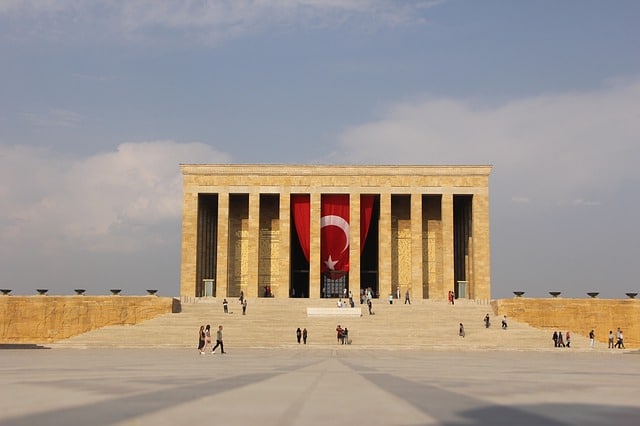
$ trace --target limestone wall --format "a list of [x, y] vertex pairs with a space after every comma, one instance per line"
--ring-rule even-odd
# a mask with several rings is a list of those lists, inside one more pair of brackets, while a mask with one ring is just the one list
[[640, 348], [640, 299], [575, 299], [553, 298], [544, 299], [520, 298], [516, 297], [512, 299], [500, 299], [492, 302], [493, 310], [500, 316], [507, 315], [508, 318], [527, 323], [533, 327], [550, 329], [549, 338], [550, 342], [553, 330], [565, 332], [569, 331], [587, 336], [592, 328], [595, 333], [596, 341], [607, 344], [609, 331], [615, 331], [618, 326], [622, 329], [626, 348]]
[[134, 324], [174, 311], [173, 305], [180, 306], [173, 298], [150, 296], [0, 296], [0, 343], [46, 343], [66, 338], [98, 328], [110, 325]]

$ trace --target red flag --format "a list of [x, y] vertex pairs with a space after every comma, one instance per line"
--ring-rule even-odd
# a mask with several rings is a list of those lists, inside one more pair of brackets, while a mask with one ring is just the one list
[[321, 202], [321, 272], [338, 271], [349, 272], [349, 237], [350, 233], [349, 216], [349, 195], [323, 195]]

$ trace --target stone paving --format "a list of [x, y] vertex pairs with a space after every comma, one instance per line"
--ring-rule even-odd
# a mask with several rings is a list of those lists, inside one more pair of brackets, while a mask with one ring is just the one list
[[353, 346], [298, 347], [266, 349], [234, 348], [231, 342], [225, 342], [226, 354], [201, 355], [194, 349], [51, 349], [29, 346], [0, 349], [0, 425], [170, 425], [193, 424], [254, 425], [564, 425], [636, 425], [640, 416], [640, 356], [639, 352], [507, 351], [480, 351], [368, 348]]

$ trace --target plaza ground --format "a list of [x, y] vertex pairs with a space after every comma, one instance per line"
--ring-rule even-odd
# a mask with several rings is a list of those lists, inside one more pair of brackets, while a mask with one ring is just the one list
[[200, 355], [196, 349], [174, 348], [119, 349], [115, 348], [70, 349], [28, 345], [8, 345], [0, 350], [0, 425], [174, 425], [178, 424], [273, 425], [425, 425], [514, 425], [635, 425], [640, 415], [639, 385], [640, 373], [640, 354], [636, 351], [506, 350], [430, 350], [422, 348], [367, 347], [333, 345], [297, 346], [282, 348], [240, 348], [225, 340], [227, 354]]

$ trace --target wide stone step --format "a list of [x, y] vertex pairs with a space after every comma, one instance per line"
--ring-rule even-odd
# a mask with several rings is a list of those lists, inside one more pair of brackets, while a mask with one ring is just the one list
[[[349, 308], [342, 317], [334, 308], [334, 301], [309, 301], [293, 299], [293, 303], [276, 303], [272, 300], [249, 299], [247, 315], [242, 315], [238, 301], [230, 305], [230, 311], [235, 313], [224, 314], [220, 303], [212, 301], [188, 304], [184, 302], [180, 313], [164, 315], [133, 326], [110, 326], [52, 344], [56, 347], [196, 347], [200, 325], [211, 324], [214, 334], [218, 324], [223, 324], [225, 344], [230, 347], [270, 347], [296, 345], [295, 332], [297, 327], [309, 329], [308, 343], [312, 345], [337, 345], [335, 328], [338, 323], [350, 330], [349, 337], [354, 345], [362, 346], [409, 347], [414, 346], [438, 348], [519, 349], [542, 349], [552, 347], [551, 331], [535, 329], [525, 324], [510, 321], [507, 331], [500, 328], [500, 318], [492, 314], [490, 306], [468, 302], [451, 306], [443, 302], [428, 302], [400, 305], [374, 301], [374, 316], [367, 313], [366, 306], [362, 306], [362, 316], [352, 316]], [[308, 308], [332, 309], [332, 316], [308, 316]], [[588, 338], [573, 333], [573, 346], [584, 348], [588, 346]], [[486, 330], [482, 320], [487, 313], [491, 315], [492, 327]], [[464, 338], [458, 336], [458, 325], [464, 322], [466, 334]]]

